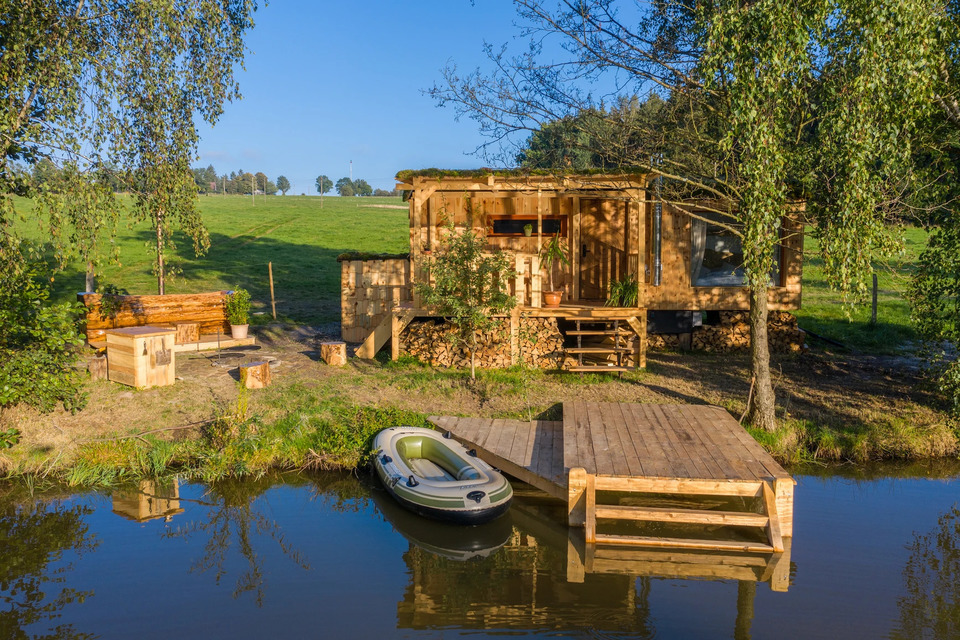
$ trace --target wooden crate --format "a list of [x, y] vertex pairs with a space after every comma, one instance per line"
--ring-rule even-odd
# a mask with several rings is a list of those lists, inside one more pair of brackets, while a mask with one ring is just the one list
[[107, 345], [108, 377], [110, 381], [140, 388], [173, 385], [175, 377], [175, 343], [176, 329], [150, 326], [106, 330]]

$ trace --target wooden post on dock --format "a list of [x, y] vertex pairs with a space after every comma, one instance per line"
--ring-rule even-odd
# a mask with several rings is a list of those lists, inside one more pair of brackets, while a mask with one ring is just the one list
[[585, 469], [579, 467], [570, 469], [568, 479], [568, 525], [572, 527], [581, 527], [585, 526], [586, 520], [586, 504], [587, 476]]

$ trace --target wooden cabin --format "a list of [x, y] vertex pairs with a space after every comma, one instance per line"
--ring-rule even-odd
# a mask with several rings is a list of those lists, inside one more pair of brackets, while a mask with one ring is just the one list
[[[711, 214], [695, 210], [697, 216], [656, 201], [649, 175], [534, 176], [511, 173], [429, 171], [398, 174], [398, 188], [408, 193], [410, 224], [410, 254], [403, 257], [342, 257], [342, 304], [344, 340], [363, 342], [357, 355], [371, 357], [392, 338], [394, 357], [406, 352], [437, 364], [460, 364], [464, 358], [438, 338], [437, 322], [415, 297], [411, 283], [429, 276], [429, 264], [451, 230], [471, 229], [485, 237], [490, 250], [508, 252], [514, 269], [507, 286], [517, 300], [517, 307], [488, 338], [488, 347], [479, 359], [483, 366], [505, 366], [522, 363], [545, 366], [552, 362], [570, 369], [617, 371], [645, 364], [647, 336], [679, 336], [678, 344], [688, 346], [698, 327], [743, 325], [749, 305], [739, 238], [719, 224], [710, 224]], [[769, 297], [771, 312], [798, 310], [801, 297], [802, 223], [786, 211]], [[544, 244], [557, 234], [568, 249], [569, 265], [554, 264], [552, 278], [564, 294], [559, 308], [546, 308], [543, 297], [549, 275], [542, 271], [539, 255]], [[611, 287], [631, 279], [638, 283], [636, 304], [608, 306]], [[771, 317], [802, 337], [791, 316], [772, 313]]]

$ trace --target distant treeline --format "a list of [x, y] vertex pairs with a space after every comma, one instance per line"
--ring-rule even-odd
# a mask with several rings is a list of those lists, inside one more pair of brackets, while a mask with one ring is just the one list
[[[284, 196], [291, 187], [289, 180], [282, 175], [272, 182], [264, 172], [251, 173], [241, 169], [227, 174], [218, 174], [213, 165], [209, 165], [205, 168], [199, 167], [191, 169], [199, 194], [223, 193], [241, 195], [275, 195], [279, 192]], [[319, 176], [317, 180], [317, 192], [326, 193], [334, 189], [342, 196], [398, 196], [397, 190], [374, 189], [363, 179], [351, 180], [345, 177], [334, 183], [325, 176]], [[104, 166], [84, 173], [117, 193], [137, 190], [138, 180], [136, 172], [121, 171], [113, 167]], [[59, 190], [64, 169], [48, 159], [38, 161], [31, 169], [20, 167], [21, 174], [32, 174], [34, 185], [50, 187], [55, 191]]]

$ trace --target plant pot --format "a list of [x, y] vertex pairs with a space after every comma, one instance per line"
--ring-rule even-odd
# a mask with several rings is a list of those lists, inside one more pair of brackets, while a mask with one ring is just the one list
[[550, 308], [555, 308], [560, 306], [563, 291], [544, 291], [543, 294], [544, 302], [544, 306]]
[[237, 325], [231, 325], [231, 335], [233, 339], [238, 340], [247, 338], [249, 324]]
[[532, 229], [524, 229], [524, 236], [529, 237], [533, 236], [532, 235]]

